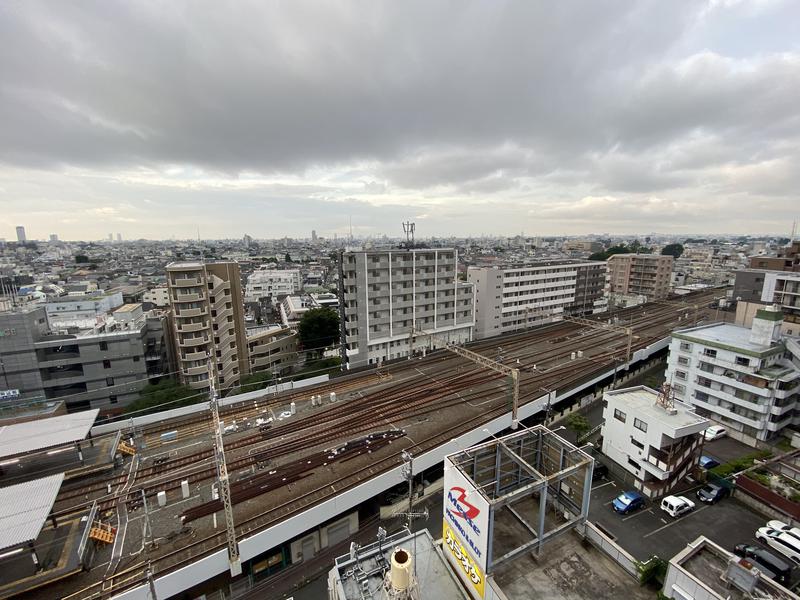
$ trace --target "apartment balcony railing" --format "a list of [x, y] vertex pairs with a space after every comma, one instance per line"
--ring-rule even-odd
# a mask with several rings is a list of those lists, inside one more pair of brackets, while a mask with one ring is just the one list
[[179, 340], [179, 346], [184, 347], [195, 347], [201, 345], [208, 344], [210, 338], [207, 336], [200, 336], [196, 337], [185, 337]]
[[177, 278], [172, 281], [172, 286], [177, 287], [190, 287], [202, 285], [202, 281], [198, 278]]

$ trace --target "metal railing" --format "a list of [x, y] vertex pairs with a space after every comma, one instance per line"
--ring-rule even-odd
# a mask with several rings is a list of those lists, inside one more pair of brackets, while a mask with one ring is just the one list
[[77, 548], [78, 561], [83, 565], [84, 556], [91, 528], [93, 523], [98, 509], [96, 499], [92, 505], [88, 515], [85, 528]]

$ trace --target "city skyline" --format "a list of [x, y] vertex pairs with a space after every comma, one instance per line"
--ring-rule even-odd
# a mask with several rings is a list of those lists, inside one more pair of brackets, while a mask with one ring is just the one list
[[710, 233], [789, 233], [797, 212], [800, 73], [800, 7], [788, 1], [756, 2], [624, 2], [611, 7], [574, 3], [542, 4], [314, 4], [218, 6], [214, 4], [65, 4], [33, 2], [0, 7], [0, 40], [15, 51], [3, 53], [4, 82], [0, 86], [0, 231], [10, 240], [15, 226], [24, 224], [29, 238], [101, 239], [111, 230], [127, 239], [211, 238], [307, 236], [315, 228], [322, 237], [347, 236], [351, 226], [356, 237], [390, 235], [401, 221], [411, 219], [429, 236], [517, 235], [580, 235], [602, 230], [626, 234], [657, 228], [668, 234], [704, 230]]

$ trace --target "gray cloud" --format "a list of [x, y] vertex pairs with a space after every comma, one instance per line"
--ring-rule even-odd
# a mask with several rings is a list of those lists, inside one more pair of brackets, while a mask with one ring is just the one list
[[[83, 211], [112, 206], [135, 192], [169, 210], [190, 197], [210, 202], [225, 197], [231, 220], [258, 224], [264, 235], [301, 234], [309, 227], [290, 204], [306, 205], [315, 219], [339, 218], [343, 202], [374, 216], [380, 231], [378, 215], [423, 214], [432, 234], [565, 227], [563, 202], [581, 207], [582, 197], [609, 197], [625, 203], [632, 213], [616, 223], [627, 228], [647, 227], [656, 212], [644, 210], [651, 198], [690, 211], [697, 201], [721, 208], [720, 228], [733, 213], [724, 208], [743, 200], [777, 202], [773, 226], [790, 217], [783, 210], [798, 184], [792, 166], [800, 159], [800, 59], [793, 28], [781, 27], [769, 38], [749, 24], [800, 22], [800, 7], [787, 1], [757, 5], [621, 0], [609, 3], [455, 2], [284, 3], [238, 2], [227, 6], [212, 2], [31, 2], [0, 4], [0, 201], [9, 205], [0, 227], [12, 227], [30, 200], [80, 206]], [[116, 215], [145, 236], [161, 227], [144, 208], [136, 215]], [[686, 213], [657, 213], [676, 227], [694, 226]], [[482, 218], [474, 200], [481, 198], [499, 210]], [[612, 230], [617, 215], [605, 213], [597, 228]], [[268, 206], [273, 218], [260, 220], [252, 206]], [[235, 227], [214, 223], [221, 235]], [[48, 182], [38, 187], [29, 183], [38, 176]], [[87, 232], [105, 228], [84, 223]]]

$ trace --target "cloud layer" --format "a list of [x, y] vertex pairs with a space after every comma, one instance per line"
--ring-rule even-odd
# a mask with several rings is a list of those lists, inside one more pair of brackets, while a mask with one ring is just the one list
[[0, 4], [0, 234], [10, 236], [15, 224], [26, 224], [31, 236], [98, 237], [118, 229], [128, 237], [190, 237], [199, 226], [206, 236], [272, 236], [345, 233], [351, 215], [360, 234], [398, 233], [398, 219], [419, 217], [421, 235], [665, 231], [787, 231], [796, 212], [800, 175], [800, 7], [792, 2], [617, 1], [613, 2], [236, 2], [37, 2]]

